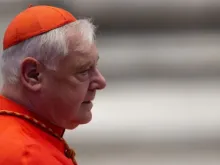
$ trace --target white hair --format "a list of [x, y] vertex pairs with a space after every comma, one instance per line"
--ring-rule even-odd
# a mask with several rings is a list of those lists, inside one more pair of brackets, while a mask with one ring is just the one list
[[22, 42], [3, 51], [3, 53], [1, 56], [1, 69], [2, 73], [3, 83], [15, 84], [19, 82], [20, 71], [20, 65], [23, 59], [28, 57], [32, 57], [42, 63], [47, 67], [55, 71], [58, 57], [64, 56], [68, 54], [70, 46], [70, 37], [76, 37], [74, 45], [71, 45], [71, 49], [76, 51], [85, 52], [89, 50], [94, 41], [95, 33], [95, 26], [92, 24], [90, 19], [81, 19], [74, 22], [65, 25], [59, 28], [50, 31], [41, 35], [32, 38]]

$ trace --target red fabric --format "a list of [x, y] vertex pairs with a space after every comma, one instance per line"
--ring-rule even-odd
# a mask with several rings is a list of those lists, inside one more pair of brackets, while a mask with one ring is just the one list
[[[64, 153], [65, 147], [64, 142], [46, 132], [39, 127], [23, 119], [16, 117], [17, 116], [0, 115], [0, 164], [3, 165], [73, 165], [72, 160], [67, 158]], [[21, 113], [33, 117], [42, 122], [48, 127], [50, 127], [55, 132], [62, 136], [64, 130], [56, 126], [41, 119], [35, 115], [31, 113], [23, 107], [7, 99], [0, 95], [0, 110], [6, 110]]]
[[50, 6], [35, 6], [27, 9], [22, 12], [15, 17], [9, 25], [5, 33], [3, 43], [3, 49], [6, 49], [23, 41], [32, 37], [36, 36], [54, 29], [62, 26], [71, 22], [77, 21], [76, 20], [76, 19], [72, 14], [67, 11], [63, 10], [63, 9]]

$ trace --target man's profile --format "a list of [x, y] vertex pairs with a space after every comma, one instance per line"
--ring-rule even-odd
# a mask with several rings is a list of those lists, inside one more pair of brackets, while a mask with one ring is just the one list
[[3, 52], [1, 56], [1, 68], [3, 80], [3, 85], [0, 97], [0, 165], [73, 165], [77, 164], [74, 155], [76, 154], [69, 147], [63, 138], [65, 129], [75, 129], [78, 125], [89, 123], [92, 117], [92, 102], [95, 97], [96, 91], [105, 88], [106, 84], [105, 80], [97, 67], [99, 57], [95, 42], [95, 27], [90, 20], [84, 19], [77, 19], [69, 12], [60, 8], [40, 5], [30, 7], [18, 14], [10, 23], [4, 35], [3, 46]]

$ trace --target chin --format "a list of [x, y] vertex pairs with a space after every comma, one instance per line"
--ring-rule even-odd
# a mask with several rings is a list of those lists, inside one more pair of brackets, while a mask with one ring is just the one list
[[71, 124], [69, 126], [67, 129], [73, 129], [77, 127], [79, 125], [81, 125], [89, 123], [92, 119], [92, 114], [86, 114], [86, 115], [77, 120], [72, 120]]
[[89, 123], [92, 119], [92, 114], [90, 113], [92, 112], [88, 113], [79, 120], [79, 124], [85, 124]]
[[80, 125], [81, 124], [88, 124], [91, 120], [92, 119], [89, 120], [81, 121]]
[[79, 126], [79, 124], [75, 124], [73, 125], [73, 124], [68, 126], [64, 129], [72, 130]]
[[82, 120], [81, 119], [79, 123], [81, 124], [85, 124], [89, 123], [92, 119], [92, 115], [91, 117], [88, 117]]

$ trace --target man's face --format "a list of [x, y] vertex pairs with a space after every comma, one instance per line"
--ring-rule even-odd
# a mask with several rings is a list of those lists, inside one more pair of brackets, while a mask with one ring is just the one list
[[[92, 116], [91, 110], [93, 105], [92, 104], [92, 100], [94, 100], [96, 94], [96, 90], [102, 89], [107, 85], [104, 78], [99, 71], [97, 67], [98, 57], [97, 49], [95, 45], [93, 45], [88, 53], [84, 53], [70, 52], [68, 56], [63, 57], [59, 63], [56, 71], [48, 70], [44, 75], [41, 92], [41, 96], [45, 101], [46, 106], [48, 109], [48, 117], [54, 122], [58, 125], [69, 129], [73, 128], [79, 124], [83, 124], [87, 123], [91, 120]], [[47, 109], [44, 110], [47, 111]]]

